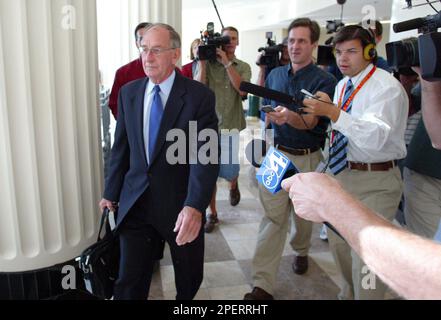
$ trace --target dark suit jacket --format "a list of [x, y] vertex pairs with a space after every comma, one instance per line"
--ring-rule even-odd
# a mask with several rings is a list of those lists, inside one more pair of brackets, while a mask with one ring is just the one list
[[[188, 146], [189, 131], [189, 121], [197, 121], [198, 132], [204, 129], [218, 130], [218, 121], [215, 111], [215, 100], [214, 93], [202, 84], [184, 77], [176, 72], [176, 77], [166, 105], [164, 111], [153, 156], [149, 165], [147, 162], [143, 134], [143, 121], [144, 97], [148, 80], [147, 78], [134, 81], [124, 86], [121, 90], [118, 101], [118, 108], [119, 112], [109, 170], [105, 185], [104, 198], [112, 201], [119, 202], [119, 210], [117, 220], [117, 227], [141, 195], [147, 190], [150, 194], [149, 212], [145, 212], [151, 224], [159, 230], [169, 232], [173, 229], [178, 215], [184, 206], [190, 206], [200, 211], [204, 215], [210, 201], [217, 178], [219, 168], [218, 164], [210, 164], [206, 165], [189, 163], [172, 165], [167, 162], [166, 157], [168, 147], [175, 143], [166, 141], [167, 132], [172, 129], [180, 129], [185, 132]], [[198, 142], [198, 148], [205, 142]]]

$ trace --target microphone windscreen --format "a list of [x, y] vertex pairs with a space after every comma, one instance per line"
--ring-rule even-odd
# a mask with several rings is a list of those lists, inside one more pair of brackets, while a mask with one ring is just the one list
[[417, 19], [413, 19], [394, 24], [393, 27], [394, 32], [398, 33], [401, 32], [410, 30], [417, 29], [423, 26], [425, 22], [426, 21], [422, 18], [415, 18]]
[[282, 104], [289, 105], [296, 102], [295, 98], [287, 94], [260, 86], [258, 86], [248, 82], [241, 82], [240, 86], [240, 90], [254, 95], [259, 97], [264, 98], [278, 102]]

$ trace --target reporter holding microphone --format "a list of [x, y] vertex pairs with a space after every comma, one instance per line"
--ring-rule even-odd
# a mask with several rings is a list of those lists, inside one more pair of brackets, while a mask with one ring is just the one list
[[[252, 263], [253, 290], [244, 296], [244, 300], [266, 300], [274, 298], [276, 277], [286, 239], [286, 235], [290, 227], [289, 220], [292, 210], [287, 193], [282, 191], [276, 194], [269, 193], [263, 186], [259, 186], [259, 197], [265, 212], [260, 225], [257, 245]], [[293, 21], [288, 28], [288, 49], [291, 62], [290, 64], [273, 69], [268, 76], [265, 83], [265, 87], [288, 94], [300, 101], [303, 97], [299, 90], [304, 89], [312, 92], [321, 91], [333, 94], [336, 81], [334, 77], [314, 65], [312, 57], [313, 51], [317, 45], [320, 34], [320, 29], [317, 23], [307, 18], [300, 18]], [[274, 137], [275, 147], [293, 162], [301, 172], [314, 171], [322, 159], [321, 150], [325, 137], [325, 131], [329, 120], [313, 115], [301, 116], [294, 111], [300, 106], [294, 105], [287, 107], [278, 106], [276, 102], [264, 99], [264, 105], [271, 104], [275, 112], [266, 113], [274, 131]], [[292, 233], [290, 243], [296, 253], [293, 264], [293, 271], [298, 274], [304, 274], [308, 267], [308, 253], [312, 230], [312, 223], [301, 219], [294, 213], [291, 220], [295, 222], [296, 233]]]
[[[375, 67], [376, 53], [374, 36], [370, 31], [358, 26], [348, 26], [341, 29], [334, 38], [337, 65], [345, 76], [336, 87], [333, 104], [327, 93], [313, 92], [318, 99], [304, 99], [304, 111], [311, 115], [324, 116], [330, 119], [333, 131], [329, 153], [329, 170], [346, 190], [367, 206], [390, 221], [394, 218], [402, 193], [402, 179], [399, 169], [396, 165], [398, 160], [406, 156], [404, 136], [408, 111], [408, 99], [404, 88], [393, 76], [381, 69]], [[387, 286], [379, 279], [375, 279], [375, 284], [367, 285], [363, 281], [368, 271], [362, 258], [343, 240], [330, 230], [328, 236], [330, 248], [343, 279], [342, 289], [338, 297], [342, 299], [383, 299]]]

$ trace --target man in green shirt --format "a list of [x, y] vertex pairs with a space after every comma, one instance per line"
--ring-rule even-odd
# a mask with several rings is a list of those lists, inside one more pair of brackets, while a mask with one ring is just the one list
[[[230, 182], [230, 203], [233, 207], [238, 204], [240, 200], [240, 194], [238, 184], [239, 168], [240, 170], [238, 151], [239, 153], [239, 132], [247, 127], [243, 110], [242, 99], [247, 96], [245, 92], [240, 91], [240, 82], [245, 81], [249, 82], [251, 78], [251, 69], [249, 65], [235, 57], [235, 50], [239, 43], [238, 34], [238, 30], [233, 27], [227, 27], [222, 30], [222, 36], [230, 36], [230, 43], [217, 49], [217, 61], [199, 61], [199, 70], [194, 79], [207, 85], [210, 89], [214, 91], [216, 99], [216, 111], [219, 121], [220, 138], [221, 148], [221, 159], [219, 176]], [[208, 214], [205, 229], [207, 233], [212, 232], [217, 222], [216, 197], [216, 187], [210, 203], [210, 209], [211, 213]]]

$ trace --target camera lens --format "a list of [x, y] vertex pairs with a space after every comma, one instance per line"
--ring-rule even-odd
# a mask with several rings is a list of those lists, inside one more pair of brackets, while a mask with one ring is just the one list
[[418, 66], [419, 64], [419, 56], [418, 41], [417, 39], [411, 38], [412, 39], [408, 39], [402, 40], [403, 46], [406, 54], [408, 58], [407, 57], [410, 66]]

